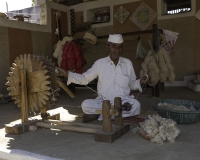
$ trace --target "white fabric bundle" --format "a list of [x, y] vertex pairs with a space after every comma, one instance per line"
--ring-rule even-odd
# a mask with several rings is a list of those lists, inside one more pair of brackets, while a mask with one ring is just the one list
[[169, 43], [171, 48], [173, 48], [175, 44], [178, 37], [179, 33], [168, 30], [163, 29], [163, 33], [167, 42]]

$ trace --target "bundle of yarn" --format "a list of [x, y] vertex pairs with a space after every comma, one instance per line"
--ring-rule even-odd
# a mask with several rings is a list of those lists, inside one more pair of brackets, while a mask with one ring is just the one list
[[59, 67], [60, 67], [62, 59], [62, 51], [63, 47], [67, 41], [68, 42], [69, 42], [73, 40], [73, 37], [71, 36], [67, 36], [63, 38], [61, 42], [60, 40], [56, 43], [58, 44], [55, 44], [53, 48], [54, 48], [55, 52], [54, 50], [53, 57], [57, 59], [58, 59], [57, 63]]
[[142, 69], [140, 72], [140, 77], [146, 76], [145, 75], [145, 74], [149, 75], [151, 77], [151, 81], [149, 84], [150, 86], [154, 86], [155, 85], [159, 82], [168, 82], [172, 83], [175, 79], [174, 67], [173, 67], [169, 53], [162, 47], [161, 46], [155, 54], [153, 50], [150, 50], [144, 60], [144, 61], [141, 65]]

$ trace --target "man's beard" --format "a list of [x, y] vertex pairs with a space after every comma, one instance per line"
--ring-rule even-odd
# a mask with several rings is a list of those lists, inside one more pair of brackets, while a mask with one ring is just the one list
[[118, 59], [120, 57], [120, 53], [116, 53], [118, 54], [110, 54], [110, 58], [111, 57], [114, 59]]

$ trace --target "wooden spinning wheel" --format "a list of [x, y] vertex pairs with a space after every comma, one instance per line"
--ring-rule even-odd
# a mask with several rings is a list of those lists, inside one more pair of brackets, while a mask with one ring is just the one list
[[60, 90], [60, 86], [65, 89], [65, 90], [71, 97], [75, 97], [74, 96], [67, 87], [64, 83], [62, 83], [55, 73], [55, 64], [51, 62], [51, 60], [46, 57], [39, 55], [26, 55], [21, 55], [15, 59], [15, 63], [12, 64], [11, 71], [13, 72], [9, 72], [10, 77], [7, 77], [8, 82], [5, 84], [9, 86], [8, 88], [9, 94], [17, 105], [21, 108], [22, 122], [28, 121], [28, 113], [32, 111], [32, 112], [36, 111], [40, 109], [41, 110], [52, 104], [57, 100], [58, 92]]

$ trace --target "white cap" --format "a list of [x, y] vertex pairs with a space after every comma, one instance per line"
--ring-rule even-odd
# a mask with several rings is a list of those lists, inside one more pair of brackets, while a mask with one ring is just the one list
[[121, 34], [113, 34], [111, 35], [110, 33], [108, 40], [108, 42], [117, 43], [123, 43], [123, 39]]

